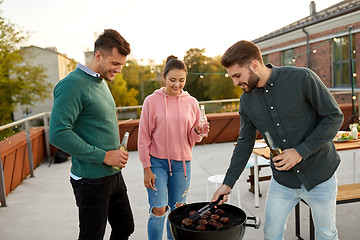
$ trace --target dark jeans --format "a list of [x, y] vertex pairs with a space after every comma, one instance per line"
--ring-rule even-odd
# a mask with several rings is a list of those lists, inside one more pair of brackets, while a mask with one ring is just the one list
[[107, 219], [112, 228], [110, 240], [127, 240], [134, 230], [134, 222], [125, 184], [121, 172], [114, 175], [97, 179], [89, 179], [85, 178], [78, 180], [70, 179], [79, 211], [79, 217], [80, 227], [79, 240], [102, 240], [105, 233]]

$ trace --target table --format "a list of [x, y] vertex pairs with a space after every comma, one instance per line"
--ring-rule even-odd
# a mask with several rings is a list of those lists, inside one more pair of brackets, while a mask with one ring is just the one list
[[[259, 189], [258, 183], [259, 185], [258, 172], [258, 156], [263, 157], [267, 159], [270, 159], [270, 150], [267, 146], [266, 148], [257, 149], [253, 149], [253, 152], [255, 156], [254, 163], [254, 174], [255, 196], [255, 207], [259, 207]], [[341, 142], [335, 142], [335, 147], [337, 151], [358, 150], [360, 149], [360, 139], [356, 139], [358, 140], [352, 140]], [[353, 183], [357, 182], [356, 161], [356, 151], [354, 151], [353, 154]]]

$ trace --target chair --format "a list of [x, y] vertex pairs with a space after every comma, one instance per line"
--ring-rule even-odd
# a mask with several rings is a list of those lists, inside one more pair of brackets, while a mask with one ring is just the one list
[[[225, 175], [226, 174], [222, 174], [220, 175], [215, 175], [208, 177], [207, 186], [207, 190], [206, 194], [207, 201], [210, 201], [209, 194], [209, 183], [214, 183], [215, 185], [215, 191], [221, 185], [224, 179]], [[236, 183], [233, 188], [234, 190], [236, 186], [237, 192], [238, 202], [238, 206], [241, 207], [240, 192], [239, 186]], [[230, 194], [229, 197], [229, 203], [230, 201]]]
[[[250, 170], [249, 178], [247, 180], [250, 184], [249, 192], [255, 193], [255, 185], [254, 180], [255, 176], [254, 171], [254, 155], [251, 155], [251, 156], [246, 166], [246, 168], [249, 168]], [[271, 179], [271, 175], [259, 177], [261, 176], [259, 176], [261, 168], [266, 167], [270, 167], [270, 162], [268, 159], [261, 157], [258, 156], [258, 175], [258, 182], [263, 181], [269, 180]], [[259, 196], [261, 197], [260, 189], [260, 185], [259, 188]]]

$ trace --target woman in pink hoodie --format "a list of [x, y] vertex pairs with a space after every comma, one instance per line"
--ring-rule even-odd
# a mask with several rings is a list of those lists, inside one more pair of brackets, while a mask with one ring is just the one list
[[[163, 79], [165, 83], [165, 87], [158, 89], [144, 100], [139, 126], [138, 145], [139, 157], [144, 169], [144, 184], [148, 192], [148, 198], [150, 207], [149, 212], [150, 216], [148, 222], [148, 240], [162, 240], [164, 222], [166, 213], [184, 204], [186, 199], [186, 195], [190, 184], [190, 161], [192, 158], [192, 148], [196, 142], [200, 142], [202, 138], [199, 134], [199, 121], [201, 114], [197, 100], [185, 91], [183, 91], [186, 81], [187, 71], [185, 64], [173, 56], [168, 56], [163, 75]], [[167, 220], [167, 239], [173, 239], [170, 229], [169, 223]]]

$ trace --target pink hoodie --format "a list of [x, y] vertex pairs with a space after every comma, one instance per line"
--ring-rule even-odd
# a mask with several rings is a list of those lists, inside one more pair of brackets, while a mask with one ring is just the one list
[[[140, 160], [144, 168], [151, 166], [150, 159], [150, 155], [162, 159], [168, 159], [171, 173], [170, 159], [179, 161], [183, 161], [185, 167], [185, 161], [192, 159], [192, 148], [196, 142], [200, 142], [203, 138], [194, 131], [194, 127], [198, 125], [201, 114], [197, 100], [185, 91], [176, 96], [170, 96], [164, 93], [162, 88], [155, 91], [144, 100], [140, 119], [138, 135], [138, 151]], [[184, 173], [186, 179], [186, 169], [184, 166]]]

